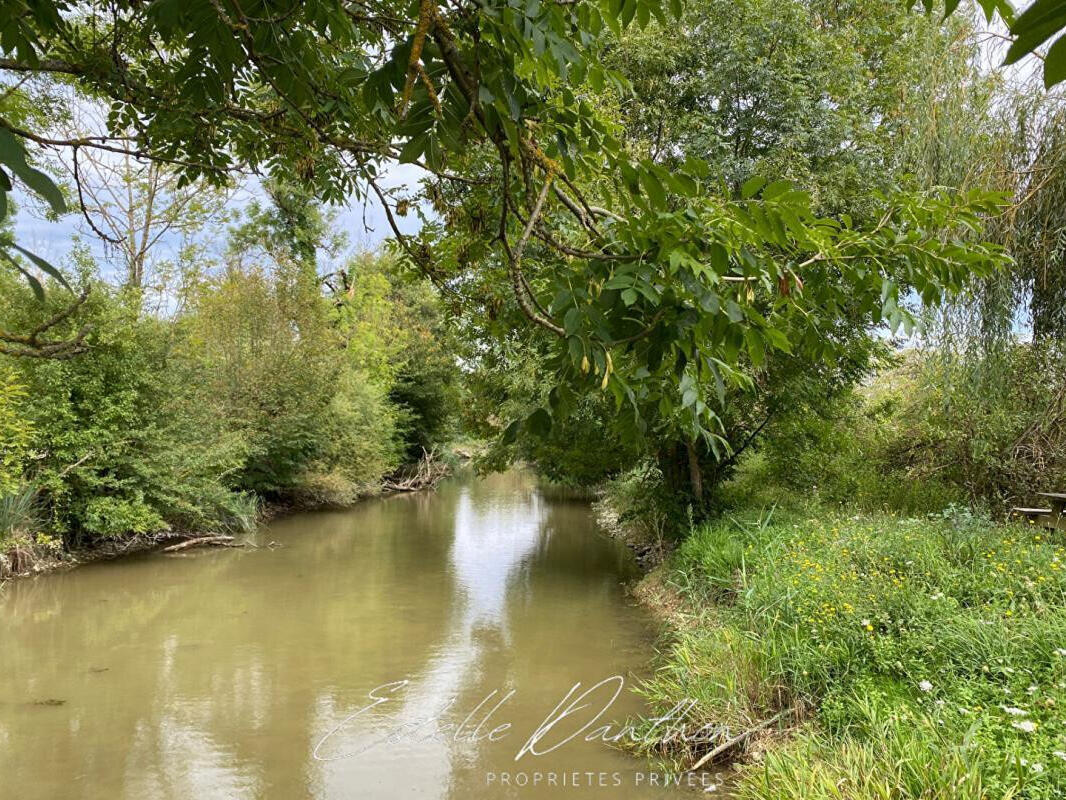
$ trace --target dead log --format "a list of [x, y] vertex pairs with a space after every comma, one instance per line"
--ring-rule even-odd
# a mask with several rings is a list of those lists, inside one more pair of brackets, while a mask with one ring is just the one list
[[795, 709], [786, 709], [757, 725], [745, 731], [714, 748], [698, 760], [689, 770], [694, 772], [720, 755], [746, 740], [756, 733], [769, 727], [777, 722], [787, 715], [794, 713]]
[[181, 551], [195, 547], [202, 546], [211, 546], [239, 548], [244, 546], [243, 544], [234, 542], [234, 537], [230, 536], [219, 535], [217, 536], [207, 536], [194, 538], [163, 548], [162, 552], [168, 553]]

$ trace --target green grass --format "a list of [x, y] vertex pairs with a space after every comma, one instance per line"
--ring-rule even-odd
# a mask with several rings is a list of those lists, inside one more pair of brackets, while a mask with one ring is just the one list
[[[747, 798], [1046, 798], [1066, 796], [1066, 552], [1061, 539], [1035, 527], [1001, 526], [965, 514], [918, 520], [810, 510], [764, 517], [753, 514], [723, 520], [694, 532], [676, 554], [671, 578], [691, 611], [643, 692], [661, 707], [686, 697], [699, 701], [697, 716], [739, 729], [791, 706], [809, 721], [760, 761], [740, 768], [738, 795]], [[691, 753], [674, 753], [678, 764], [690, 763]]]
[[4, 494], [0, 494], [0, 545], [18, 535], [32, 533], [40, 524], [37, 494], [33, 487], [23, 486]]

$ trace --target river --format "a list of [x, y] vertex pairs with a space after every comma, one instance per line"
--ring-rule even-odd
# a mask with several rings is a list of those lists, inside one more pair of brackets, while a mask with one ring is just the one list
[[[33, 800], [92, 798], [143, 800], [405, 798], [650, 798], [690, 796], [690, 790], [664, 789], [653, 767], [601, 742], [642, 706], [629, 688], [650, 659], [655, 631], [652, 621], [627, 599], [623, 585], [637, 570], [627, 549], [597, 531], [588, 504], [543, 491], [527, 473], [513, 472], [483, 479], [453, 478], [431, 493], [387, 497], [338, 512], [302, 513], [274, 520], [255, 533], [256, 548], [142, 554], [5, 585], [0, 591], [0, 797]], [[578, 682], [583, 689], [602, 683], [577, 710], [536, 736]], [[606, 711], [583, 734], [559, 744], [602, 710]], [[589, 734], [609, 722], [615, 726], [588, 742]], [[611, 703], [621, 678], [627, 685]]]

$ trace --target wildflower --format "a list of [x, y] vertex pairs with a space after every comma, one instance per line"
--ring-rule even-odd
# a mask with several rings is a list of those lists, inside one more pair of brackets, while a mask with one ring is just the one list
[[929, 680], [924, 680], [919, 683], [919, 687], [921, 691], [925, 692], [929, 692], [933, 689], [933, 685]]
[[1033, 772], [1038, 773], [1043, 772], [1044, 768], [1042, 764], [1038, 763], [1034, 763], [1031, 768]]
[[1001, 707], [1003, 711], [1010, 715], [1017, 716], [1024, 716], [1028, 713], [1024, 710], [1016, 707], [1010, 707], [1003, 705]]
[[1035, 685], [1031, 685], [1027, 688], [1026, 692], [1031, 695], [1035, 693], [1038, 689], [1039, 688]]
[[1059, 750], [1055, 750], [1057, 751], [1053, 751], [1053, 755], [1058, 758], [1062, 760], [1066, 761], [1066, 752]]
[[1057, 648], [1053, 651], [1055, 655], [1061, 657], [1066, 657], [1066, 648]]
[[1030, 720], [1023, 720], [1023, 721], [1012, 723], [1012, 727], [1013, 727], [1027, 733], [1033, 733], [1037, 728], [1037, 723]]

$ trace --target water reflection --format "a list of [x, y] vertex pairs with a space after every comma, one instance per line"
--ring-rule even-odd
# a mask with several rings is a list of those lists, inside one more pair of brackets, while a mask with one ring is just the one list
[[[650, 630], [639, 612], [627, 604], [620, 584], [634, 569], [625, 550], [594, 532], [586, 503], [544, 497], [526, 474], [513, 473], [480, 481], [453, 481], [434, 494], [394, 497], [345, 512], [301, 515], [273, 522], [259, 537], [282, 548], [137, 557], [7, 586], [0, 598], [0, 796], [26, 798], [299, 798], [656, 797], [657, 791], [632, 786], [629, 775], [644, 767], [599, 743], [575, 742], [546, 757], [514, 763], [515, 752], [571, 685], [626, 673], [647, 661]], [[490, 782], [489, 774], [516, 770], [623, 772], [626, 785], [605, 789], [509, 788]], [[513, 730], [499, 741], [458, 741], [446, 734], [495, 690], [498, 698], [515, 691], [496, 716]], [[315, 760], [311, 751], [332, 731], [320, 754], [331, 759], [374, 744], [389, 727], [439, 716], [416, 736], [337, 760]], [[375, 686], [401, 680], [410, 681], [390, 702], [348, 721]], [[616, 717], [638, 709], [628, 695], [611, 710]]]

